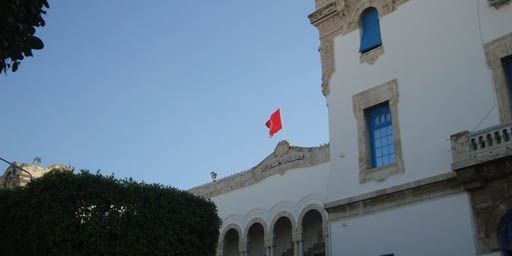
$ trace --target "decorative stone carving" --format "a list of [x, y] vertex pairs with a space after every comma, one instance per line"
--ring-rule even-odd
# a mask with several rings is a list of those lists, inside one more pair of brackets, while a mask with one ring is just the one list
[[483, 130], [472, 132], [464, 131], [451, 136], [452, 152], [453, 163], [452, 168], [455, 173], [458, 180], [462, 184], [464, 189], [470, 194], [471, 202], [476, 222], [476, 226], [478, 234], [477, 254], [483, 254], [499, 250], [499, 246], [497, 238], [497, 231], [499, 220], [508, 209], [512, 209], [512, 149], [510, 149], [512, 142], [511, 134], [512, 130], [512, 124], [506, 124], [487, 128]]
[[318, 9], [326, 5], [332, 1], [330, 0], [315, 0], [315, 5], [317, 10]]
[[497, 238], [497, 232], [499, 220], [508, 209], [512, 209], [512, 156], [479, 164], [471, 167], [455, 170], [458, 180], [463, 183], [464, 189], [470, 192], [471, 202], [476, 221], [478, 236], [477, 253], [482, 254], [494, 251], [499, 250], [499, 246]]
[[275, 156], [280, 157], [288, 153], [290, 149], [290, 145], [288, 141], [284, 140], [280, 142], [279, 142], [275, 149], [274, 154]]
[[322, 94], [325, 96], [329, 95], [329, 83], [334, 72], [334, 55], [333, 40], [322, 40], [321, 43], [320, 50], [322, 71]]
[[[329, 95], [330, 90], [329, 85], [332, 75], [335, 71], [335, 61], [333, 45], [335, 36], [344, 35], [359, 29], [359, 17], [364, 10], [369, 7], [375, 7], [378, 11], [381, 17], [397, 9], [398, 6], [409, 0], [316, 0], [316, 6], [317, 10], [308, 16], [310, 23], [319, 29], [320, 41], [321, 39], [320, 51], [322, 67], [322, 92], [324, 96]], [[374, 63], [379, 56], [383, 54], [383, 51], [377, 50], [372, 54], [362, 57], [361, 62]]]
[[498, 226], [501, 218], [508, 209], [512, 209], [512, 195], [509, 188], [512, 184], [511, 182], [500, 181], [491, 183], [482, 190], [475, 191], [471, 193], [472, 204], [477, 226], [479, 243], [478, 242], [477, 250], [478, 254], [488, 253], [494, 251], [499, 250], [499, 245], [497, 237]]
[[285, 172], [298, 168], [305, 168], [321, 164], [329, 161], [329, 145], [324, 145], [317, 147], [302, 147], [290, 146], [289, 142], [285, 141], [281, 141], [276, 147], [273, 153], [268, 156], [256, 166], [246, 171], [242, 172], [220, 179], [216, 181], [195, 187], [189, 190], [192, 194], [209, 198], [238, 189], [255, 184], [271, 176], [279, 174], [283, 176]]

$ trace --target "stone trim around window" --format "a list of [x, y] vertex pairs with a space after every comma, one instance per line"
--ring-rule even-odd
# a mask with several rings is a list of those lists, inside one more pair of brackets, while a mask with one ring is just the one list
[[[397, 174], [404, 173], [404, 168], [402, 158], [402, 150], [399, 125], [398, 108], [399, 96], [398, 83], [395, 79], [359, 93], [353, 96], [353, 110], [357, 123], [358, 142], [359, 162], [359, 183], [366, 183], [374, 180], [378, 182], [383, 181], [393, 174]], [[371, 153], [368, 126], [364, 111], [369, 108], [384, 102], [388, 102], [392, 119], [393, 133], [395, 149], [395, 162], [391, 165], [379, 168], [372, 168], [371, 163]]]
[[378, 47], [367, 52], [361, 54], [360, 57], [360, 63], [367, 63], [371, 65], [373, 65], [377, 60], [380, 56], [384, 54], [384, 49], [382, 45]]
[[484, 45], [485, 53], [488, 66], [492, 70], [496, 96], [499, 110], [501, 124], [512, 122], [512, 113], [511, 109], [512, 105], [512, 99], [509, 98], [509, 92], [507, 86], [507, 79], [502, 63], [502, 59], [508, 56], [512, 55], [512, 33], [509, 34], [494, 40]]

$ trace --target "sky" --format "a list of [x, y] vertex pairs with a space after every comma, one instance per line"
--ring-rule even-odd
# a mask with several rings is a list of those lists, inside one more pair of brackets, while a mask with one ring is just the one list
[[[68, 164], [77, 170], [86, 169], [114, 175], [119, 178], [130, 177], [136, 180], [187, 189], [211, 181], [210, 172], [215, 170], [220, 178], [251, 168], [271, 154], [279, 141], [285, 139], [298, 146], [317, 146], [328, 142], [327, 103], [321, 92], [321, 73], [318, 32], [309, 22], [307, 16], [314, 11], [314, 0], [260, 0], [256, 1], [222, 0], [218, 1], [204, 0], [193, 1], [161, 0], [140, 1], [130, 0], [72, 1], [50, 1], [45, 27], [37, 29], [36, 33], [45, 43], [44, 50], [34, 51], [34, 57], [23, 60], [17, 72], [0, 75], [0, 104], [2, 115], [0, 129], [0, 156], [11, 161], [31, 163], [35, 156], [41, 157], [43, 166], [59, 163]], [[285, 129], [270, 139], [264, 124], [276, 108], [280, 109]], [[8, 166], [4, 163], [0, 167], [3, 171]]]

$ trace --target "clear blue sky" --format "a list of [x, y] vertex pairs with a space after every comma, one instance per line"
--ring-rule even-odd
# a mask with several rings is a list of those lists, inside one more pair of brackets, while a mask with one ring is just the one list
[[[121, 177], [132, 177], [137, 181], [155, 182], [184, 189], [210, 181], [209, 172], [215, 170], [222, 177], [251, 168], [272, 152], [275, 146], [284, 137], [282, 132], [270, 140], [264, 123], [276, 108], [281, 107], [287, 138], [294, 146], [315, 146], [328, 142], [327, 107], [320, 89], [321, 74], [318, 33], [306, 18], [314, 9], [314, 0], [260, 0], [256, 1], [222, 0], [176, 1], [95, 0], [91, 1], [50, 1], [46, 27], [38, 29], [36, 34], [44, 40], [45, 48], [34, 53], [34, 57], [25, 59], [17, 72], [0, 76], [0, 102], [2, 116], [0, 128], [0, 156], [14, 161], [31, 162], [34, 156], [41, 156], [44, 166], [55, 163], [69, 164], [77, 169], [87, 169]], [[8, 166], [0, 165], [2, 171]]]

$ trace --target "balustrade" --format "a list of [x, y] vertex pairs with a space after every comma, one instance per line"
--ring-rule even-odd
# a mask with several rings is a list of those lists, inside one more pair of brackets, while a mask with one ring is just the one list
[[492, 127], [478, 131], [472, 132], [465, 131], [451, 136], [452, 157], [453, 159], [452, 168], [455, 170], [482, 162], [500, 158], [511, 154], [512, 142], [512, 124], [505, 124]]

